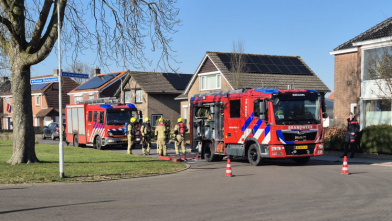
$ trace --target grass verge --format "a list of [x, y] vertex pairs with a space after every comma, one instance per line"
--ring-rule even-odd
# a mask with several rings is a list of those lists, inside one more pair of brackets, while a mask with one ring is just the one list
[[64, 146], [64, 168], [65, 178], [59, 178], [59, 149], [57, 145], [36, 144], [36, 154], [41, 163], [30, 164], [10, 165], [5, 162], [12, 156], [12, 141], [7, 141], [0, 141], [0, 184], [42, 183], [53, 182], [87, 181], [108, 179], [127, 178], [161, 174], [184, 169], [186, 165], [179, 163], [141, 156], [131, 155], [105, 151], [100, 151], [88, 148], [81, 148]]

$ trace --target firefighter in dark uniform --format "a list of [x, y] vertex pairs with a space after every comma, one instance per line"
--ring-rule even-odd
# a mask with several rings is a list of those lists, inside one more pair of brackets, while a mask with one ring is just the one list
[[354, 156], [356, 149], [356, 137], [359, 131], [359, 125], [357, 120], [353, 117], [353, 113], [351, 111], [347, 120], [348, 125], [347, 128], [345, 140], [345, 147], [344, 154], [340, 157], [342, 158], [348, 154], [348, 147], [350, 143], [351, 149], [351, 153], [350, 158], [354, 158]]
[[179, 154], [179, 145], [181, 145], [182, 150], [182, 154], [184, 155], [186, 154], [185, 141], [185, 134], [188, 130], [185, 124], [183, 122], [181, 117], [180, 119], [179, 117], [178, 122], [175, 126], [174, 131], [175, 136], [176, 136], [175, 146], [175, 150], [177, 157]]
[[148, 155], [150, 154], [152, 131], [150, 122], [149, 118], [146, 117], [144, 120], [145, 121], [141, 128], [142, 142], [142, 149], [143, 155]]
[[128, 129], [127, 127], [128, 135], [128, 145], [127, 154], [132, 154], [132, 149], [134, 149], [135, 145], [136, 131], [135, 126], [135, 122], [136, 120], [133, 116], [130, 120], [130, 124], [128, 124]]

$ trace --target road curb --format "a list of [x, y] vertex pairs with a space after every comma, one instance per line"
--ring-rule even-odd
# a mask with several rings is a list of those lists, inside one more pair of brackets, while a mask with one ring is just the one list
[[[96, 182], [113, 181], [124, 180], [138, 178], [146, 178], [151, 177], [164, 175], [168, 175], [182, 172], [189, 169], [191, 166], [192, 165], [182, 162], [180, 162], [186, 165], [187, 166], [183, 169], [170, 172], [158, 174], [154, 174], [142, 176], [129, 177], [119, 178], [107, 179], [93, 180], [75, 181], [75, 183], [92, 183]], [[60, 182], [63, 183], [69, 183], [67, 182]], [[73, 182], [68, 182], [71, 183]]]

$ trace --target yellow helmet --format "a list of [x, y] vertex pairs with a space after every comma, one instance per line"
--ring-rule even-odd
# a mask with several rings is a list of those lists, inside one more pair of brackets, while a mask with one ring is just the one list
[[136, 120], [133, 116], [130, 120], [131, 123], [134, 123]]
[[150, 121], [149, 120], [149, 118], [147, 117], [143, 120], [146, 122]]
[[178, 123], [182, 122], [182, 118], [178, 118], [178, 122], [177, 120]]
[[161, 122], [162, 120], [162, 118], [159, 118], [158, 122]]

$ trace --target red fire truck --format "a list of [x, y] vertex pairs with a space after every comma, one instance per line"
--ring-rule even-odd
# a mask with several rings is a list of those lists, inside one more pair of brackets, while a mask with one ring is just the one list
[[190, 101], [190, 131], [192, 148], [199, 151], [201, 157], [209, 161], [221, 160], [225, 156], [238, 156], [247, 158], [251, 165], [261, 165], [265, 158], [289, 158], [300, 164], [306, 164], [311, 156], [320, 156], [324, 154], [324, 132], [322, 124], [323, 111], [323, 95], [314, 90], [245, 89], [215, 92], [193, 96]]
[[132, 104], [122, 104], [110, 103], [112, 104], [104, 103], [109, 100], [99, 99], [94, 100], [102, 100], [100, 105], [89, 100], [90, 104], [81, 102], [80, 104], [68, 105], [66, 107], [66, 136], [67, 142], [72, 142], [74, 146], [79, 146], [83, 145], [92, 146], [96, 149], [100, 149], [106, 146], [121, 145], [127, 144], [126, 124], [129, 123], [131, 117], [135, 117], [137, 121], [136, 127], [137, 131], [136, 138], [136, 142], [140, 142], [140, 121], [141, 110], [138, 115], [137, 108]]

